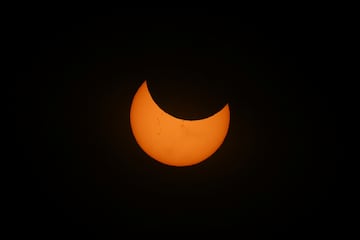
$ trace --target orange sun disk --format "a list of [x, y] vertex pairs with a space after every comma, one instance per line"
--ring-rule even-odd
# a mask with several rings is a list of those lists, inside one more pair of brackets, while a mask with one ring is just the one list
[[146, 81], [145, 80], [136, 93], [131, 104], [130, 119], [131, 129], [136, 141], [144, 152], [154, 159], [164, 164], [172, 166], [190, 166], [201, 162], [208, 158], [217, 151], [222, 144], [227, 134], [230, 121], [230, 111], [228, 103], [221, 110], [210, 117], [198, 120], [187, 120], [176, 118], [162, 110], [154, 101], [149, 92]]

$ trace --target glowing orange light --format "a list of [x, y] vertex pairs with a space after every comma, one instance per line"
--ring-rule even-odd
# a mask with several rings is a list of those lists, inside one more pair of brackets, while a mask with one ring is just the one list
[[207, 118], [196, 120], [187, 120], [176, 118], [165, 112], [155, 103], [149, 92], [146, 82], [145, 80], [136, 93], [133, 99], [130, 112], [130, 121], [132, 132], [138, 144], [144, 152], [154, 159], [164, 164], [175, 166], [190, 166], [202, 162], [216, 152], [223, 142], [227, 134], [230, 121], [230, 111], [227, 103], [222, 110]]

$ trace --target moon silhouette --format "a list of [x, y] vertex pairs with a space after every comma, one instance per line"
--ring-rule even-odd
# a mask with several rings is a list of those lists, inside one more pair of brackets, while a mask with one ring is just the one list
[[181, 167], [195, 165], [207, 159], [217, 151], [224, 141], [228, 131], [230, 122], [230, 111], [228, 103], [218, 112], [209, 117], [197, 120], [190, 120], [180, 119], [173, 116], [162, 110], [154, 101], [148, 89], [146, 79], [139, 88], [133, 98], [130, 111], [130, 123], [133, 135], [137, 143], [144, 152], [152, 158], [166, 165]]

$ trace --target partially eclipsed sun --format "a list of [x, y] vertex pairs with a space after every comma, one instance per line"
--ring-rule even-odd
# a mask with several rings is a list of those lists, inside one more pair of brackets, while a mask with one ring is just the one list
[[230, 121], [230, 111], [228, 103], [221, 110], [210, 117], [198, 120], [187, 120], [176, 118], [162, 110], [154, 101], [149, 92], [146, 81], [144, 82], [137, 91], [132, 102], [130, 112], [130, 121], [132, 132], [136, 141], [143, 151], [156, 160], [164, 164], [181, 167], [193, 165], [201, 162], [205, 160], [215, 153], [222, 144], [227, 134]]

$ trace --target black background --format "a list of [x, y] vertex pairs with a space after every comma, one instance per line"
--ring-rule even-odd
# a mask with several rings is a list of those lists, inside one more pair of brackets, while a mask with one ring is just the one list
[[[332, 86], [323, 76], [324, 22], [307, 12], [306, 16], [289, 12], [287, 16], [263, 15], [259, 17], [241, 18], [241, 12], [208, 9], [110, 9], [105, 10], [63, 9], [53, 7], [45, 11], [38, 9], [30, 11], [26, 9], [14, 13], [12, 33], [13, 59], [16, 64], [16, 127], [17, 155], [25, 168], [16, 180], [21, 185], [16, 203], [20, 211], [13, 223], [26, 233], [38, 233], [52, 236], [73, 234], [84, 235], [108, 234], [121, 235], [124, 231], [141, 232], [151, 231], [180, 233], [190, 231], [209, 233], [213, 231], [256, 234], [289, 233], [300, 234], [314, 232], [321, 234], [336, 232], [334, 195], [336, 148], [336, 119], [330, 99]], [[209, 159], [197, 165], [185, 168], [176, 168], [163, 165], [153, 160], [139, 149], [130, 131], [129, 113], [132, 97], [145, 78], [156, 102], [166, 111], [177, 117], [188, 119], [201, 119], [218, 111], [228, 102], [230, 106], [231, 118], [229, 132], [222, 147]]]

